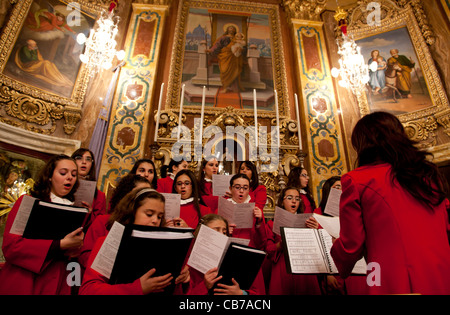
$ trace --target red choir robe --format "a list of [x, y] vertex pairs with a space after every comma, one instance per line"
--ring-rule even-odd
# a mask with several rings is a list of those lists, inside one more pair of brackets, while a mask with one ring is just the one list
[[251, 201], [249, 202], [254, 202], [256, 206], [262, 210], [264, 210], [265, 205], [267, 201], [267, 190], [265, 186], [264, 185], [260, 185], [254, 190], [250, 190], [249, 194], [251, 198]]
[[98, 216], [106, 214], [106, 198], [105, 193], [97, 189], [95, 197], [93, 201], [92, 207], [92, 211], [90, 215], [85, 224], [84, 229], [85, 235], [89, 228], [94, 221]]
[[[373, 282], [368, 289], [370, 294], [407, 294], [411, 293], [428, 294], [450, 294], [450, 247], [447, 236], [448, 218], [445, 202], [431, 210], [425, 207], [400, 186], [396, 180], [392, 181], [391, 176], [392, 172], [390, 164], [379, 164], [360, 167], [342, 176], [342, 193], [340, 201], [340, 237], [334, 242], [331, 252], [332, 256], [341, 276], [345, 278], [350, 274], [356, 261], [364, 256], [368, 264], [377, 263], [370, 271], [369, 277]], [[376, 283], [377, 273], [377, 264], [379, 275], [380, 285]]]
[[266, 223], [266, 234], [267, 240], [265, 250], [268, 254], [263, 265], [264, 276], [266, 283], [267, 290], [269, 295], [320, 295], [321, 293], [318, 277], [315, 275], [298, 275], [288, 274], [286, 267], [285, 256], [281, 242], [282, 242], [281, 236], [274, 233], [273, 230], [273, 219]]
[[87, 267], [89, 257], [96, 242], [99, 238], [107, 235], [108, 231], [106, 225], [110, 217], [110, 214], [103, 214], [105, 215], [100, 215], [94, 220], [89, 229], [86, 233], [80, 255], [78, 258], [79, 263], [85, 268]]
[[[79, 292], [80, 295], [143, 295], [142, 287], [139, 278], [130, 283], [124, 284], [116, 284], [112, 285], [108, 283], [108, 279], [90, 267], [95, 259], [106, 237], [107, 236], [102, 236], [96, 241], [91, 254], [88, 260], [87, 266]], [[175, 286], [174, 295], [184, 294], [183, 285], [179, 284]]]
[[[189, 227], [195, 229], [197, 226], [199, 222], [200, 218], [199, 218], [193, 202], [188, 202], [190, 203], [182, 204], [180, 207], [180, 217], [186, 222]], [[210, 208], [200, 204], [200, 213], [202, 217], [207, 214], [212, 213]]]
[[164, 178], [159, 178], [157, 181], [157, 188], [156, 190], [161, 193], [172, 193], [173, 185], [174, 180], [169, 176], [168, 176]]
[[310, 201], [306, 195], [307, 194], [300, 193], [300, 197], [305, 207], [305, 212], [303, 213], [313, 213], [313, 206]]
[[[266, 241], [267, 241], [264, 215], [263, 214], [261, 223], [257, 227], [256, 222], [256, 218], [253, 219], [253, 227], [250, 229], [234, 229], [231, 236], [233, 237], [246, 239], [250, 240], [249, 244], [248, 246], [259, 249], [264, 249]], [[262, 266], [260, 271], [261, 275], [261, 279], [257, 281], [258, 277], [255, 280], [253, 289], [257, 292], [266, 292], [262, 270]], [[250, 197], [248, 202], [252, 202]]]
[[[0, 272], [0, 295], [12, 294], [17, 295], [21, 294], [28, 295], [67, 295], [71, 293], [71, 289], [67, 284], [66, 279], [71, 270], [67, 271], [66, 268], [69, 261], [62, 251], [58, 248], [59, 243], [49, 240], [27, 239], [15, 234], [11, 234], [10, 231], [23, 197], [22, 195], [15, 203], [8, 216], [3, 237], [3, 243], [2, 248], [6, 261], [5, 265]], [[58, 246], [54, 248], [55, 242]]]
[[131, 283], [125, 284], [118, 284], [112, 285], [108, 283], [108, 279], [93, 269], [92, 270], [91, 266], [104, 241], [107, 236], [103, 236], [96, 241], [91, 254], [88, 260], [87, 266], [89, 266], [86, 270], [84, 274], [82, 284], [79, 291], [79, 295], [143, 295], [143, 293], [139, 278]]
[[[334, 274], [334, 276], [343, 290], [345, 290], [345, 295], [367, 295], [368, 292], [366, 282], [366, 277], [362, 275], [358, 275], [350, 276], [344, 280], [341, 276]], [[319, 207], [314, 210], [314, 213], [321, 214], [322, 216], [323, 212], [322, 209]], [[337, 292], [331, 291], [330, 294], [333, 294]], [[327, 291], [325, 286], [323, 290]], [[320, 226], [319, 224], [319, 228], [323, 228]], [[324, 286], [326, 285], [324, 282]]]
[[212, 213], [216, 213], [217, 215], [218, 205], [218, 201], [219, 197], [217, 196], [213, 196], [212, 183], [212, 182], [205, 181], [204, 184], [203, 189], [204, 193], [201, 196], [206, 205], [210, 208]]
[[[264, 248], [265, 236], [265, 223], [264, 214], [263, 212], [261, 222], [259, 226], [256, 226], [256, 218], [254, 218], [253, 224], [253, 228], [234, 228], [232, 235], [234, 237], [241, 238], [250, 240], [249, 246], [260, 249]], [[251, 203], [255, 203], [255, 207], [256, 205], [255, 195], [250, 195], [249, 193], [250, 198], [248, 202]], [[229, 200], [231, 199], [226, 198]], [[260, 208], [262, 210], [264, 209]]]

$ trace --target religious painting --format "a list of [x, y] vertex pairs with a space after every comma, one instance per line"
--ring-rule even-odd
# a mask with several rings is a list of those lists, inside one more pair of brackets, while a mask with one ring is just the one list
[[78, 34], [83, 33], [88, 36], [95, 23], [95, 18], [100, 8], [93, 5], [84, 5], [83, 1], [75, 2], [56, 0], [25, 0], [16, 4], [9, 22], [3, 32], [2, 38], [9, 38], [0, 44], [0, 50], [2, 58], [0, 62], [0, 83], [11, 86], [18, 91], [49, 101], [81, 107], [88, 78], [86, 72], [79, 58], [84, 49], [84, 44], [79, 44], [76, 39]]
[[369, 67], [369, 74], [370, 78], [367, 89], [368, 101], [370, 107], [370, 111], [377, 111], [381, 110], [390, 112], [396, 115], [399, 115], [428, 108], [433, 106], [420, 62], [417, 56], [406, 27], [397, 29], [358, 40], [357, 43], [365, 60]]
[[365, 24], [367, 14], [364, 10], [364, 3], [354, 9], [350, 12], [349, 35], [353, 37], [359, 46], [366, 62], [369, 66], [370, 80], [366, 87], [367, 103], [359, 99], [359, 106], [362, 115], [375, 111], [383, 110], [397, 115], [402, 122], [406, 123], [433, 115], [438, 116], [449, 109], [449, 103], [433, 59], [426, 44], [430, 44], [428, 35], [422, 32], [412, 8], [408, 6], [401, 8], [388, 1], [383, 1], [381, 7], [382, 19], [378, 25], [371, 25]]
[[[275, 90], [277, 90], [279, 104], [286, 105], [283, 101], [287, 95], [281, 41], [277, 6], [245, 2], [201, 1], [184, 1], [181, 11], [182, 18], [178, 19], [177, 33], [180, 41], [176, 41], [171, 67], [174, 73], [168, 89], [175, 92], [168, 95], [169, 107], [177, 108], [180, 102], [180, 91], [184, 85], [183, 104], [192, 111], [200, 110], [204, 98], [205, 109], [212, 111], [232, 107], [252, 115], [255, 102], [259, 113], [273, 113], [275, 109]], [[285, 113], [284, 105], [279, 111]]]

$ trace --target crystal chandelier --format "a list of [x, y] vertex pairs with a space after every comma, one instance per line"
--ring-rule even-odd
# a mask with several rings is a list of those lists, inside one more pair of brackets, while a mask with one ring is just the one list
[[88, 39], [83, 33], [78, 34], [77, 38], [77, 42], [81, 44], [85, 43], [85, 50], [83, 54], [80, 54], [80, 60], [87, 65], [90, 70], [90, 76], [92, 76], [104, 69], [111, 69], [114, 57], [121, 61], [125, 56], [124, 50], [116, 51], [117, 43], [115, 39], [118, 32], [118, 27], [119, 17], [113, 15], [113, 10], [117, 3], [112, 2], [108, 11], [109, 12], [103, 11], [97, 21], [97, 29], [91, 29], [90, 34]]
[[365, 63], [364, 58], [361, 53], [360, 47], [356, 44], [354, 40], [347, 35], [347, 26], [346, 21], [347, 13], [339, 7], [335, 15], [335, 16], [342, 33], [342, 38], [337, 40], [338, 48], [338, 53], [340, 57], [339, 61], [340, 69], [333, 68], [331, 72], [332, 76], [336, 78], [340, 76], [339, 85], [352, 91], [357, 96], [361, 94], [369, 80], [369, 66]]

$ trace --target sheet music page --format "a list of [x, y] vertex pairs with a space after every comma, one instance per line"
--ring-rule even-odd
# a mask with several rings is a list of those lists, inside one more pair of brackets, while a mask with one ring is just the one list
[[229, 224], [233, 224], [234, 222], [234, 204], [230, 201], [222, 197], [219, 197], [218, 204], [218, 214], [225, 218], [228, 222]]
[[188, 265], [204, 274], [209, 270], [213, 268], [218, 267], [221, 260], [229, 243], [229, 238], [225, 235], [214, 230], [202, 224], [200, 227], [199, 231], [187, 263]]
[[362, 258], [356, 262], [354, 267], [352, 270], [352, 274], [361, 274], [366, 275], [367, 273], [367, 264], [364, 258], [364, 257]]
[[[332, 267], [332, 273], [338, 273], [337, 267], [335, 265], [330, 252], [331, 252], [332, 242], [332, 237], [339, 238], [340, 225], [339, 221], [339, 217], [330, 217], [314, 214], [314, 216], [319, 223], [327, 233], [325, 234], [324, 238], [326, 247]], [[357, 261], [351, 273], [358, 274], [367, 274], [367, 266], [366, 262], [364, 258]], [[325, 235], [328, 234], [328, 236]]]
[[[186, 231], [187, 232], [182, 232], [160, 231], [147, 231], [133, 230], [131, 234], [132, 237], [142, 238], [157, 239], [186, 239], [193, 238], [192, 229], [186, 229]], [[179, 230], [185, 229], [185, 228], [180, 228]]]
[[180, 215], [181, 195], [177, 193], [162, 193], [162, 194], [165, 198], [165, 218], [168, 220], [180, 217]]
[[32, 208], [35, 202], [36, 198], [32, 197], [28, 195], [24, 195], [13, 223], [11, 227], [10, 232], [11, 234], [22, 235], [26, 227]]
[[289, 254], [289, 261], [292, 273], [297, 274], [307, 274], [328, 273], [328, 269], [324, 261], [322, 250], [317, 236], [316, 235], [316, 230], [312, 229], [290, 228], [284, 228], [285, 237]]
[[234, 243], [243, 245], [248, 246], [250, 242], [250, 239], [246, 239], [234, 237], [229, 237], [229, 243]]
[[327, 202], [325, 208], [323, 212], [332, 216], [339, 216], [339, 209], [340, 199], [342, 192], [342, 190], [333, 188], [331, 188]]
[[74, 205], [79, 207], [83, 207], [82, 201], [84, 201], [88, 203], [88, 204], [92, 206], [95, 194], [97, 182], [95, 181], [84, 180], [80, 179], [79, 182], [79, 186], [76, 191], [74, 195], [75, 196], [75, 200]]
[[234, 223], [236, 224], [236, 228], [252, 228], [253, 226], [253, 211], [255, 207], [255, 203], [241, 203], [239, 204], [233, 204], [234, 206]]
[[306, 223], [305, 225], [306, 220], [310, 218], [313, 215], [310, 213], [294, 214], [280, 207], [276, 206], [274, 215], [274, 219], [273, 232], [278, 235], [281, 235], [280, 227], [285, 227], [306, 228]]
[[91, 268], [95, 270], [104, 276], [109, 279], [111, 275], [114, 265], [115, 261], [125, 228], [125, 226], [115, 221], [112, 227], [104, 241], [100, 249], [91, 266]]
[[322, 235], [324, 241], [325, 249], [328, 261], [331, 267], [329, 268], [331, 268], [330, 272], [333, 273], [338, 273], [338, 270], [333, 260], [330, 251], [331, 253], [332, 241], [332, 237], [327, 231], [322, 229], [323, 230], [319, 230]]
[[225, 195], [227, 191], [229, 191], [230, 184], [230, 180], [233, 175], [229, 175], [213, 174], [212, 177], [212, 182], [213, 196], [219, 196], [221, 197]]
[[329, 217], [314, 213], [313, 215], [321, 226], [333, 237], [337, 239], [338, 237], [339, 239], [340, 224], [339, 217]]

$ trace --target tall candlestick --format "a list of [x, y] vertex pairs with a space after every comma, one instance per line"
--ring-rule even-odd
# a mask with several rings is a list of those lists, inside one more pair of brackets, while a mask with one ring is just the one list
[[280, 148], [280, 134], [279, 129], [280, 131], [279, 122], [279, 115], [278, 98], [277, 92], [278, 91], [274, 90], [275, 101], [276, 119], [277, 140], [278, 148]]
[[159, 125], [160, 113], [162, 100], [164, 84], [163, 82], [161, 85], [160, 95], [159, 100], [157, 113], [156, 120], [155, 132], [154, 139], [155, 144], [157, 141]]
[[301, 131], [300, 124], [299, 107], [298, 102], [298, 98], [296, 93], [295, 95], [295, 102], [296, 114], [298, 126], [298, 130], [299, 146], [301, 152], [302, 150]]
[[202, 144], [202, 131], [203, 127], [204, 113], [205, 102], [206, 92], [206, 88], [207, 87], [203, 86], [202, 103], [201, 112], [200, 129], [200, 134], [199, 143]]
[[257, 114], [257, 104], [256, 93], [256, 89], [253, 89], [254, 107], [254, 111], [255, 129], [255, 145], [257, 151], [258, 143], [258, 131]]
[[180, 135], [182, 123], [182, 115], [184, 99], [185, 84], [182, 85], [182, 93], [181, 91], [180, 105], [179, 120], [178, 127], [177, 140], [180, 140]]

